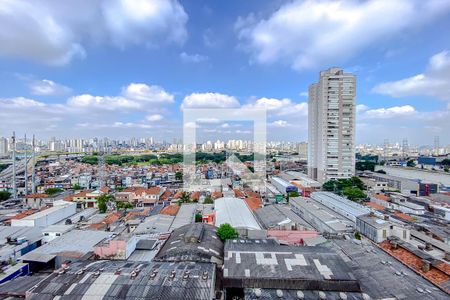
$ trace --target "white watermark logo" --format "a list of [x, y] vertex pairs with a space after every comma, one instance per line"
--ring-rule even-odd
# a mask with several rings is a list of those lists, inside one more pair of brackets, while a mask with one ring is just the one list
[[[197, 138], [197, 124], [206, 118], [215, 120], [219, 122], [251, 122], [253, 126], [253, 137], [251, 141], [253, 156], [253, 161], [249, 164], [241, 161], [233, 152], [227, 153], [224, 164], [229, 172], [227, 172], [228, 178], [239, 178], [244, 186], [247, 186], [255, 191], [262, 191], [265, 185], [266, 171], [266, 117], [267, 113], [266, 109], [233, 108], [219, 109], [210, 109], [184, 109], [183, 112], [183, 182], [185, 190], [196, 191], [212, 191], [211, 180], [205, 177], [200, 166], [196, 164]], [[226, 180], [222, 177], [221, 179]]]

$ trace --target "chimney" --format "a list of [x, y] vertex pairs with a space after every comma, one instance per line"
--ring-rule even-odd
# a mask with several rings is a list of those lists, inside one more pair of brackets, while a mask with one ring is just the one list
[[426, 260], [423, 260], [422, 271], [426, 273], [427, 272], [430, 270], [430, 262]]

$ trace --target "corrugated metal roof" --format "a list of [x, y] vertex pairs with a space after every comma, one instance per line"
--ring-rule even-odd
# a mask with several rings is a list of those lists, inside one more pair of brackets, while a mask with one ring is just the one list
[[193, 223], [195, 219], [195, 213], [197, 208], [197, 204], [182, 204], [170, 228], [170, 230], [176, 229], [188, 224]]
[[215, 265], [208, 263], [164, 263], [105, 261], [98, 261], [94, 262], [81, 262], [70, 265], [68, 270], [61, 274], [53, 273], [31, 290], [31, 299], [53, 299], [58, 296], [67, 299], [166, 299], [186, 299], [211, 300], [214, 294], [215, 278]]
[[102, 231], [92, 231], [72, 230], [42, 246], [22, 256], [21, 259], [25, 261], [41, 261], [39, 257], [41, 256], [45, 256], [44, 260], [48, 261], [52, 259], [51, 256], [56, 256], [61, 255], [71, 257], [80, 257], [92, 251], [93, 247], [102, 240], [111, 236], [111, 233]]
[[215, 200], [215, 206], [216, 216], [215, 225], [218, 226], [227, 223], [236, 228], [242, 228], [258, 230], [261, 228], [254, 216], [248, 207], [243, 199], [228, 197], [224, 197]]

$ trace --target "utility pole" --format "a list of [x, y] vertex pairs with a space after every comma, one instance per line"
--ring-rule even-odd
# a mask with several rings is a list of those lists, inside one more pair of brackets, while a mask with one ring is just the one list
[[13, 199], [16, 199], [17, 197], [16, 177], [16, 144], [15, 135], [15, 131], [13, 131], [12, 142], [13, 152], [12, 156], [13, 164], [13, 168], [12, 173], [13, 171], [12, 178], [12, 183], [13, 195]]
[[28, 165], [27, 146], [27, 137], [25, 132], [24, 142], [25, 148], [25, 162], [24, 177], [25, 197], [25, 199], [28, 194], [28, 173], [27, 169]]
[[32, 151], [32, 193], [36, 193], [35, 178], [35, 163], [36, 165], [35, 156], [35, 136], [33, 133], [32, 148], [33, 148]]

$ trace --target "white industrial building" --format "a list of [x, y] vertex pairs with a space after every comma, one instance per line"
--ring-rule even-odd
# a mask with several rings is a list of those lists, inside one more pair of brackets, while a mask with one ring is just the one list
[[317, 231], [337, 234], [342, 234], [352, 232], [355, 224], [351, 221], [318, 202], [306, 197], [295, 197], [290, 199], [289, 205], [290, 204], [292, 211], [299, 215], [303, 219], [314, 227]]
[[42, 241], [43, 243], [47, 243], [58, 237], [59, 237], [75, 228], [75, 224], [71, 224], [73, 225], [51, 225], [42, 230], [43, 236]]
[[370, 239], [376, 243], [380, 243], [387, 239], [390, 236], [394, 236], [402, 240], [406, 241], [410, 241], [410, 229], [403, 225], [392, 222], [377, 217], [373, 214], [366, 214], [368, 215], [358, 216], [356, 220], [356, 229], [363, 235]]
[[311, 192], [311, 198], [316, 201], [320, 203], [344, 217], [356, 223], [356, 217], [367, 214], [370, 212], [370, 209], [364, 206], [347, 199], [339, 196], [330, 192]]
[[237, 229], [260, 230], [261, 228], [255, 217], [243, 199], [236, 198], [230, 197], [224, 197], [215, 200], [215, 224], [217, 227], [223, 224], [228, 223], [233, 227]]
[[287, 188], [293, 185], [290, 182], [283, 179], [279, 177], [274, 176], [272, 177], [271, 178], [271, 184], [276, 187], [277, 190], [281, 193], [285, 195], [287, 194]]
[[11, 226], [18, 226], [39, 227], [43, 228], [57, 223], [75, 214], [76, 212], [76, 203], [60, 200], [53, 202], [53, 207], [43, 210], [33, 214], [21, 219], [13, 219], [11, 222]]

